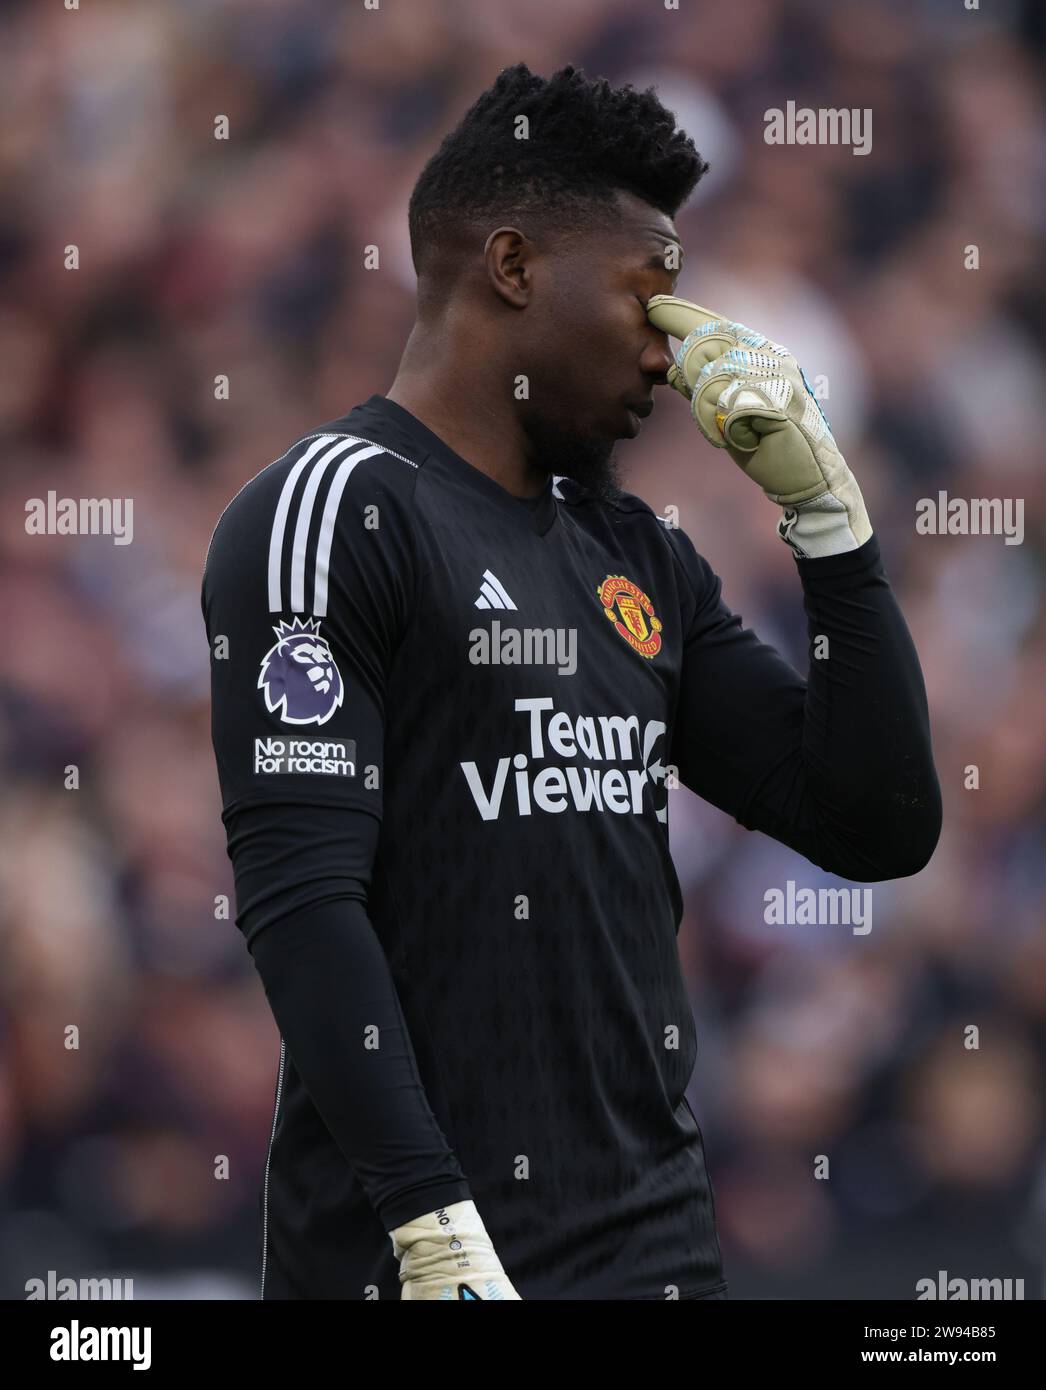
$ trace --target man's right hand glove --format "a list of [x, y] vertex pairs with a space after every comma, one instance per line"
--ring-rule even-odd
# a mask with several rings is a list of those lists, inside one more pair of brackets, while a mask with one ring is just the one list
[[401, 1300], [523, 1301], [510, 1282], [497, 1256], [474, 1203], [470, 1200], [455, 1203], [406, 1223], [390, 1232], [396, 1257], [400, 1262]]
[[821, 557], [855, 549], [869, 540], [872, 530], [858, 484], [839, 451], [826, 418], [794, 356], [787, 349], [741, 324], [676, 296], [656, 295], [647, 302], [648, 318], [656, 328], [682, 341], [667, 381], [691, 401], [691, 414], [710, 444], [726, 450], [742, 470], [762, 487], [766, 495], [785, 509], [777, 531], [800, 557]]

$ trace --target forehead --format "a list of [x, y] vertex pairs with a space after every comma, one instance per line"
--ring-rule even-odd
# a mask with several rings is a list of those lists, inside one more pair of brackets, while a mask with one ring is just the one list
[[681, 239], [670, 217], [632, 194], [619, 191], [618, 202], [620, 217], [614, 238], [616, 256], [637, 268], [664, 269], [666, 254], [670, 248], [676, 247], [676, 266], [682, 265], [683, 253]]

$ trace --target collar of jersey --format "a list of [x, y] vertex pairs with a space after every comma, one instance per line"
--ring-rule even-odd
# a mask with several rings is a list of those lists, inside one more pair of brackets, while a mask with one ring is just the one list
[[[435, 456], [461, 480], [503, 508], [516, 515], [539, 536], [545, 536], [555, 523], [558, 511], [551, 480], [536, 505], [529, 505], [509, 492], [485, 473], [456, 453], [437, 435], [400, 404], [376, 393], [359, 407], [360, 412], [379, 417], [382, 422], [395, 426], [395, 432], [410, 442], [416, 452]], [[362, 430], [366, 431], [366, 423], [361, 421]], [[396, 447], [390, 439], [390, 447]]]

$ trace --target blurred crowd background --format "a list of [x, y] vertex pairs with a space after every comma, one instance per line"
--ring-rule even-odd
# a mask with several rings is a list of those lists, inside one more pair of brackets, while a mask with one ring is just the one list
[[[0, 1293], [15, 1298], [46, 1272], [134, 1277], [136, 1297], [253, 1297], [258, 1292], [258, 1198], [272, 1111], [279, 1038], [234, 922], [215, 919], [215, 895], [232, 892], [209, 735], [208, 655], [198, 602], [203, 559], [217, 515], [239, 486], [309, 428], [388, 388], [414, 315], [405, 208], [413, 181], [441, 137], [502, 68], [521, 60], [546, 76], [565, 63], [658, 92], [713, 166], [678, 223], [689, 257], [679, 292], [754, 325], [797, 352], [856, 473], [925, 666], [946, 822], [935, 860], [918, 877], [873, 887], [873, 931], [765, 924], [766, 888], [839, 884], [681, 790], [672, 793], [672, 847], [687, 900], [680, 941], [701, 1043], [690, 1096], [706, 1137], [728, 1278], [735, 1298], [913, 1298], [920, 1277], [1023, 1277], [1028, 1299], [1046, 1290], [1046, 853], [1046, 625], [1043, 608], [1044, 213], [1043, 10], [1032, 0], [967, 9], [957, 0], [683, 0], [678, 13], [645, 0], [383, 0], [376, 11], [342, 0], [95, 0], [78, 11], [8, 0], [0, 8], [5, 80], [0, 95], [0, 588], [4, 629], [0, 719]], [[660, 511], [669, 506], [721, 575], [729, 604], [805, 671], [806, 640], [799, 585], [770, 504], [696, 435], [681, 401], [666, 395], [638, 441], [620, 445], [631, 487]], [[25, 501], [54, 489], [59, 497], [134, 497], [134, 541], [26, 535]], [[764, 111], [787, 103], [873, 109], [873, 151], [764, 144]], [[916, 502], [943, 489], [951, 496], [1025, 499], [1025, 537], [917, 535]], [[830, 1157], [830, 1180], [812, 1180], [815, 1156]], [[214, 1180], [214, 1155], [228, 1155], [230, 1180]], [[380, 270], [363, 268], [367, 245], [380, 247]]]

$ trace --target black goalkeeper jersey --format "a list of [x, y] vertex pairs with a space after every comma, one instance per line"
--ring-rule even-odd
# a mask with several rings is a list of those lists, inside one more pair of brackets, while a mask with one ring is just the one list
[[[697, 1057], [696, 1032], [676, 946], [682, 899], [667, 840], [672, 786], [685, 784], [751, 828], [763, 829], [827, 867], [864, 879], [910, 872], [933, 820], [936, 794], [919, 665], [880, 565], [876, 538], [848, 555], [798, 563], [813, 630], [830, 633], [838, 654], [806, 681], [724, 607], [716, 577], [685, 536], [628, 493], [608, 504], [561, 478], [529, 506], [466, 462], [402, 407], [377, 394], [340, 420], [310, 433], [240, 490], [217, 524], [204, 574], [203, 605], [212, 648], [213, 734], [237, 893], [238, 921], [261, 967], [267, 942], [286, 951], [265, 980], [275, 1007], [282, 979], [297, 972], [299, 1051], [284, 1038], [264, 1196], [266, 1297], [398, 1297], [397, 1267], [387, 1233], [395, 1224], [471, 1194], [513, 1284], [524, 1298], [694, 1298], [722, 1289], [724, 1277], [702, 1137], [685, 1094]], [[412, 1088], [441, 1152], [415, 1161], [405, 1140], [377, 1132]], [[358, 942], [359, 965], [306, 966], [325, 920], [345, 952]], [[385, 1032], [357, 994], [361, 978], [388, 963]], [[334, 989], [333, 1022], [309, 1030], [310, 989]], [[322, 1071], [338, 1045], [340, 1072], [321, 1101]], [[402, 1024], [394, 1060], [384, 1042]]]

